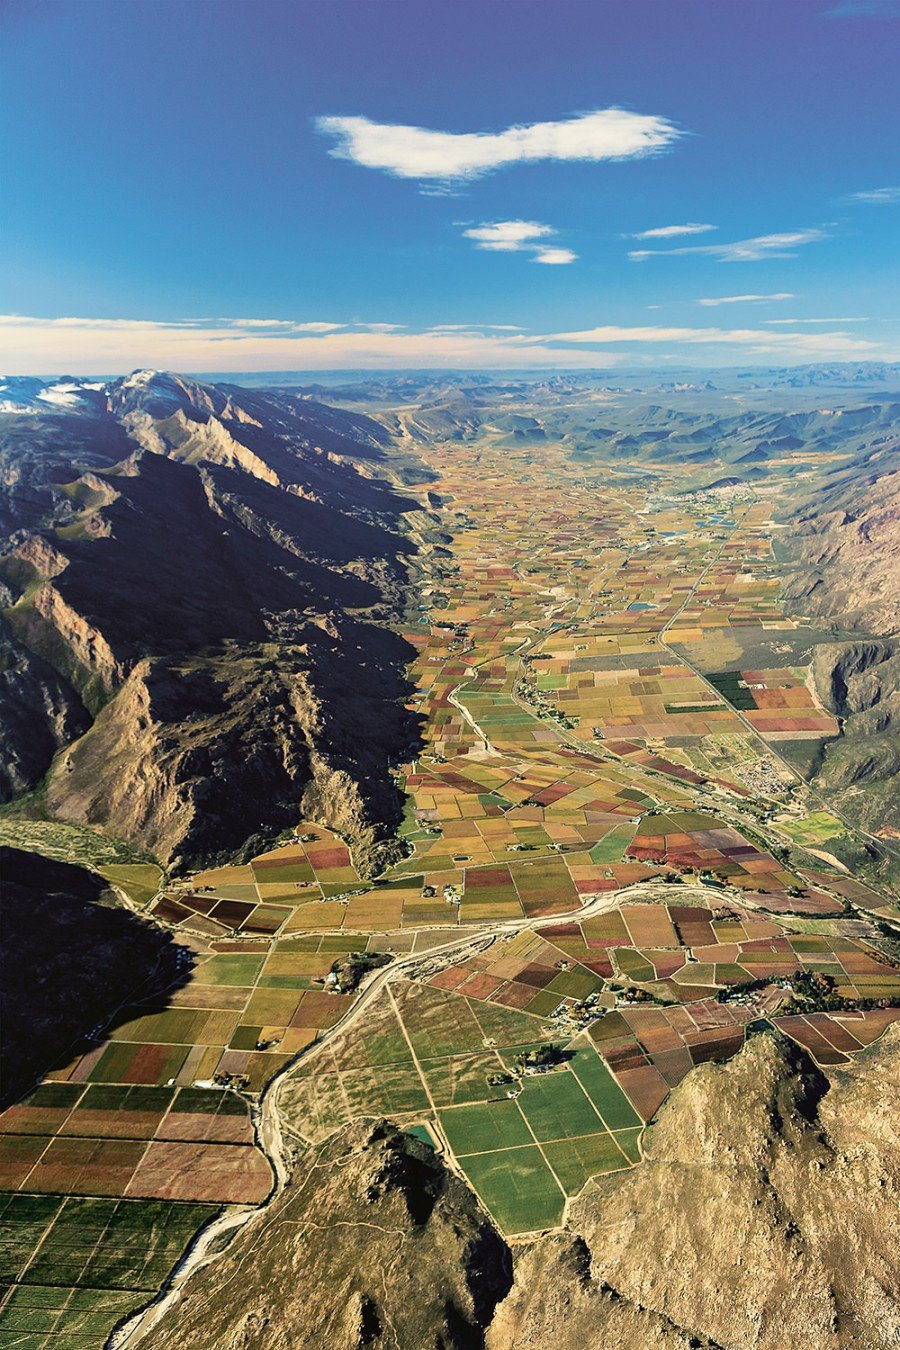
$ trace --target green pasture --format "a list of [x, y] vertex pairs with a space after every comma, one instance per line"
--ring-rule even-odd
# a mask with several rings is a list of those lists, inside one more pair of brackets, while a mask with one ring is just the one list
[[583, 1045], [574, 1051], [574, 1056], [569, 1062], [569, 1069], [577, 1078], [609, 1129], [614, 1130], [641, 1126], [641, 1121], [604, 1062], [591, 1046]]

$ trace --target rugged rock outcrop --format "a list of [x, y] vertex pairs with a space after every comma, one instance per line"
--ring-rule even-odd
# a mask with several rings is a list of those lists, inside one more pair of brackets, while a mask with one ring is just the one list
[[8, 799], [31, 788], [40, 778], [56, 752], [87, 729], [91, 719], [74, 689], [49, 665], [15, 639], [4, 622], [0, 618], [0, 708], [4, 709], [0, 727], [0, 800]]
[[792, 517], [788, 544], [799, 566], [788, 583], [785, 591], [800, 612], [832, 619], [843, 628], [856, 628], [871, 634], [894, 634], [900, 631], [900, 470], [897, 466], [900, 447], [895, 430], [892, 435], [881, 436], [874, 446], [833, 471]]
[[405, 711], [400, 703], [403, 644], [389, 632], [364, 633], [371, 684], [359, 686], [360, 665], [341, 640], [319, 633], [316, 645], [228, 647], [199, 661], [143, 660], [134, 667], [118, 694], [103, 708], [90, 730], [60, 755], [46, 784], [45, 802], [52, 815], [78, 823], [103, 825], [122, 838], [139, 841], [174, 866], [198, 856], [225, 856], [239, 846], [254, 847], [296, 822], [301, 811], [327, 823], [355, 840], [359, 865], [374, 864], [394, 805], [384, 769], [404, 731]]
[[828, 793], [839, 793], [842, 804], [872, 833], [900, 835], [900, 798], [897, 791], [897, 776], [900, 772], [900, 643], [895, 639], [822, 645], [816, 649], [810, 672], [822, 704], [841, 719], [841, 737], [825, 746], [816, 771], [817, 784]]
[[[383, 1122], [349, 1126], [324, 1147], [301, 1160], [291, 1184], [261, 1222], [249, 1227], [219, 1263], [196, 1274], [186, 1285], [181, 1299], [150, 1332], [149, 1341], [158, 1350], [210, 1350], [291, 1350], [302, 1345], [357, 1350], [361, 1347], [464, 1350], [483, 1345], [484, 1330], [512, 1281], [512, 1255], [469, 1191], [424, 1144]], [[241, 1296], [234, 1298], [234, 1277], [239, 1280]]]
[[557, 1234], [518, 1252], [515, 1267], [515, 1286], [506, 1300], [499, 1306], [486, 1339], [486, 1350], [582, 1350], [586, 1347], [598, 1350], [719, 1350], [713, 1341], [679, 1326], [663, 1315], [624, 1296], [609, 1284], [593, 1277], [590, 1251], [582, 1236]]

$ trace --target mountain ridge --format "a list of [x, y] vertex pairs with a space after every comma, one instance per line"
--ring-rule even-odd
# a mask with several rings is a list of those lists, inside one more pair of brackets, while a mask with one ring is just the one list
[[[7, 705], [5, 758], [17, 768], [5, 785], [7, 796], [37, 786], [48, 771], [42, 802], [59, 819], [108, 827], [172, 864], [228, 856], [262, 831], [271, 792], [270, 828], [288, 828], [307, 792], [366, 852], [384, 843], [400, 816], [387, 766], [412, 735], [403, 674], [409, 651], [395, 630], [405, 607], [408, 570], [417, 546], [406, 516], [421, 509], [392, 485], [382, 462], [389, 435], [378, 422], [291, 396], [203, 386], [183, 377], [144, 371], [97, 388], [97, 382], [30, 385], [25, 409], [0, 413], [0, 463], [7, 464], [2, 494], [11, 528], [0, 561], [6, 597], [3, 621], [16, 678], [7, 671], [0, 692]], [[94, 751], [104, 744], [104, 727], [115, 727], [118, 773], [132, 786], [130, 807]], [[203, 744], [222, 774], [202, 786], [188, 782]], [[253, 828], [244, 831], [226, 798], [229, 777], [251, 810]], [[224, 717], [197, 741], [196, 716], [212, 699]], [[25, 753], [24, 709], [39, 714], [37, 746]], [[273, 699], [293, 709], [277, 734], [269, 730]], [[294, 674], [279, 683], [270, 671], [276, 647]], [[168, 744], [169, 780], [148, 748]], [[343, 700], [326, 707], [331, 688], [343, 689]], [[236, 759], [226, 750], [238, 722]], [[69, 747], [94, 721], [84, 745]], [[36, 407], [50, 391], [49, 415]]]

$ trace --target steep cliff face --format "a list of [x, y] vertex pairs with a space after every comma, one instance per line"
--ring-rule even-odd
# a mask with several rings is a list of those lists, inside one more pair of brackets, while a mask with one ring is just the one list
[[90, 723], [90, 717], [74, 690], [52, 667], [16, 640], [4, 622], [0, 618], [0, 708], [4, 709], [0, 727], [0, 800], [6, 800], [29, 789], [41, 776], [57, 751], [86, 730]]
[[388, 632], [369, 633], [359, 624], [349, 626], [367, 644], [369, 683], [359, 685], [360, 668], [348, 630], [335, 639], [319, 633], [316, 645], [227, 645], [220, 653], [185, 662], [157, 659], [140, 661], [88, 731], [58, 757], [46, 785], [46, 805], [54, 816], [77, 823], [101, 825], [176, 865], [201, 857], [215, 859], [292, 826], [303, 811], [355, 840], [360, 866], [374, 865], [394, 804], [385, 768], [405, 732], [406, 714], [400, 701], [403, 643]]
[[[173, 862], [202, 861], [233, 852], [266, 827], [268, 838], [297, 819], [303, 804], [359, 844], [362, 864], [373, 861], [399, 816], [387, 769], [412, 738], [402, 670], [411, 653], [390, 627], [403, 609], [415, 544], [403, 518], [418, 505], [393, 489], [382, 467], [388, 434], [374, 422], [293, 395], [196, 384], [180, 377], [140, 372], [76, 399], [68, 417], [7, 413], [0, 418], [0, 461], [7, 466], [6, 500], [16, 521], [0, 557], [12, 667], [0, 684], [12, 769], [1, 788], [7, 797], [38, 784], [63, 746], [46, 785], [45, 803], [58, 818], [101, 825]], [[28, 718], [33, 724], [29, 737], [14, 733]]]
[[[449, 1173], [427, 1147], [384, 1122], [348, 1127], [325, 1148], [302, 1162], [291, 1185], [271, 1208], [263, 1224], [251, 1227], [213, 1270], [200, 1270], [186, 1287], [184, 1296], [150, 1333], [148, 1344], [185, 1350], [285, 1350], [300, 1346], [327, 1346], [331, 1350], [358, 1350], [362, 1347], [463, 1350], [483, 1345], [484, 1329], [511, 1283], [512, 1255], [463, 1183]], [[232, 1276], [240, 1279], [241, 1298], [230, 1295]]]

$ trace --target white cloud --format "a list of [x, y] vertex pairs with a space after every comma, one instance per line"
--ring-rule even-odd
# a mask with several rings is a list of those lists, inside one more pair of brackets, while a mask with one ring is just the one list
[[880, 188], [857, 192], [849, 195], [845, 200], [871, 204], [891, 204], [900, 203], [900, 186]]
[[318, 332], [322, 333], [339, 330], [345, 326], [345, 325], [321, 321], [309, 321], [311, 322], [300, 323], [292, 325], [292, 331], [297, 332]]
[[574, 116], [566, 120], [511, 126], [498, 133], [458, 133], [435, 131], [413, 126], [377, 123], [366, 117], [323, 116], [314, 120], [318, 131], [337, 139], [331, 155], [402, 178], [450, 183], [471, 180], [509, 165], [542, 161], [593, 162], [641, 157], [664, 150], [683, 134], [666, 118], [609, 107]]
[[794, 293], [755, 294], [751, 293], [726, 296], [701, 298], [697, 300], [696, 304], [707, 307], [714, 307], [727, 304], [784, 301], [796, 298]]
[[[875, 353], [882, 359], [892, 359], [894, 352], [862, 337], [839, 331], [824, 332], [648, 326], [600, 326], [583, 330], [544, 334], [452, 326], [422, 331], [386, 331], [358, 325], [320, 333], [252, 328], [235, 320], [174, 320], [170, 323], [140, 320], [81, 318], [47, 319], [10, 315], [0, 317], [0, 369], [9, 374], [107, 374], [141, 368], [220, 372], [291, 370], [434, 368], [459, 369], [608, 368], [622, 361], [652, 363], [667, 359], [684, 360], [688, 349], [702, 350], [703, 361], [775, 357], [785, 362], [852, 358]], [[638, 358], [634, 346], [646, 354]]]
[[538, 242], [558, 233], [552, 227], [534, 221], [510, 220], [506, 221], [489, 222], [463, 229], [463, 236], [474, 241], [476, 247], [484, 250], [508, 252], [528, 252], [532, 254], [531, 261], [551, 265], [562, 265], [574, 262], [578, 255], [568, 248], [553, 246]]
[[768, 325], [814, 325], [855, 323], [868, 322], [868, 318], [864, 316], [844, 316], [833, 318], [780, 318], [763, 320]]
[[648, 258], [667, 256], [702, 255], [715, 257], [724, 262], [750, 262], [773, 258], [790, 258], [795, 256], [794, 250], [799, 246], [828, 239], [827, 231], [816, 226], [803, 230], [758, 236], [726, 244], [684, 246], [671, 249], [643, 250], [631, 250], [627, 256], [634, 261], [642, 261]]
[[551, 227], [535, 222], [519, 220], [511, 220], [486, 223], [479, 226], [468, 228], [463, 231], [463, 236], [474, 241], [479, 249], [503, 251], [520, 251], [527, 246], [534, 246], [534, 241], [556, 233]]
[[550, 265], [562, 265], [569, 264], [575, 261], [578, 255], [568, 248], [558, 247], [545, 247], [538, 250], [530, 261]]
[[343, 328], [347, 325], [323, 321], [296, 322], [288, 320], [243, 318], [221, 320], [225, 324], [238, 328], [292, 332], [303, 332], [322, 333], [335, 331]]
[[540, 335], [541, 342], [588, 344], [657, 343], [745, 346], [755, 354], [790, 354], [798, 356], [823, 357], [850, 356], [877, 348], [879, 344], [839, 331], [827, 333], [773, 333], [764, 329], [739, 329], [633, 326], [602, 325], [590, 329]]
[[687, 224], [658, 227], [625, 236], [639, 240], [658, 239], [664, 239], [681, 236], [697, 235], [717, 230], [717, 226], [711, 224], [687, 223]]
[[[164, 322], [150, 320], [104, 319], [64, 316], [45, 321], [56, 328], [101, 329], [105, 330], [118, 328], [131, 331], [137, 330], [150, 331], [173, 328], [189, 330], [195, 329], [205, 321], [199, 320], [176, 320]], [[39, 321], [26, 316], [15, 315], [0, 315], [0, 325], [5, 327], [26, 326]], [[235, 322], [232, 320], [222, 320], [226, 324]]]
[[256, 319], [248, 318], [231, 320], [235, 327], [256, 328], [280, 328], [290, 326], [288, 321], [277, 319]]
[[513, 333], [520, 333], [524, 330], [519, 325], [497, 324], [487, 324], [473, 323], [471, 324], [450, 324], [432, 325], [426, 331], [430, 333], [446, 333], [491, 331]]

